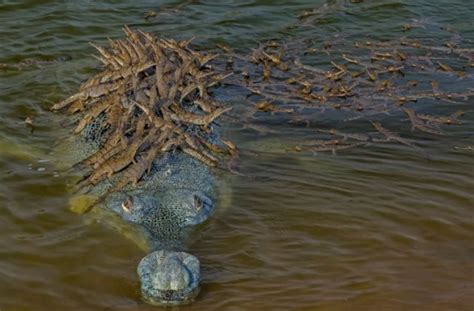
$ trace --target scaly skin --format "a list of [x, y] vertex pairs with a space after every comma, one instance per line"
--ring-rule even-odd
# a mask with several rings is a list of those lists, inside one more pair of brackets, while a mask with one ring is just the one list
[[203, 223], [210, 215], [214, 208], [213, 200], [214, 196], [214, 179], [209, 168], [197, 160], [180, 152], [172, 154], [168, 154], [154, 162], [151, 173], [135, 187], [129, 186], [121, 191], [110, 194], [102, 205], [118, 214], [125, 220], [139, 225], [147, 230], [155, 248], [164, 247], [180, 249], [182, 244], [182, 239], [187, 228]]

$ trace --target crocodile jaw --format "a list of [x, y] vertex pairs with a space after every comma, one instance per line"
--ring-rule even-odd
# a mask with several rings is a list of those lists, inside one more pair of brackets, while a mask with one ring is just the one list
[[192, 302], [199, 292], [200, 273], [199, 260], [194, 256], [184, 252], [177, 252], [165, 250], [160, 250], [151, 253], [144, 257], [140, 262], [137, 269], [141, 284], [141, 290], [143, 298], [150, 304], [163, 306], [172, 305], [180, 305]]

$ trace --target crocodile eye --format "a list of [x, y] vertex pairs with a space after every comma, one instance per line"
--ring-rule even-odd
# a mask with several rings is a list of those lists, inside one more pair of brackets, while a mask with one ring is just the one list
[[130, 195], [123, 203], [122, 201], [122, 205], [121, 205], [124, 212], [129, 213], [131, 212], [131, 209], [133, 205], [133, 199]]
[[193, 206], [198, 210], [200, 210], [203, 206], [203, 202], [201, 198], [199, 196], [195, 195], [194, 196], [194, 202]]

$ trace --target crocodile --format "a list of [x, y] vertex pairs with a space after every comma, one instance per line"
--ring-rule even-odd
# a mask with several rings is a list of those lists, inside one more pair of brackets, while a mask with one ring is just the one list
[[169, 39], [159, 39], [148, 33], [136, 32], [125, 26], [126, 40], [110, 40], [110, 50], [95, 46], [101, 54], [98, 58], [103, 62], [105, 70], [83, 83], [78, 93], [53, 106], [52, 110], [67, 110], [76, 126], [71, 136], [63, 142], [61, 149], [65, 150], [74, 172], [80, 172], [75, 186], [76, 196], [93, 198], [85, 211], [90, 211], [100, 215], [106, 220], [118, 217], [123, 222], [132, 226], [145, 242], [144, 247], [149, 253], [139, 263], [137, 268], [143, 300], [154, 305], [177, 305], [192, 302], [199, 292], [200, 276], [200, 263], [196, 257], [186, 252], [186, 244], [193, 232], [212, 215], [215, 209], [216, 192], [215, 167], [220, 165], [223, 154], [231, 152], [235, 147], [232, 143], [221, 138], [216, 119], [230, 109], [213, 100], [207, 89], [218, 83], [227, 74], [216, 73], [206, 65], [214, 59], [215, 55], [196, 52], [187, 47], [190, 41], [179, 42]]
[[[94, 203], [93, 209], [90, 213], [93, 217], [131, 235], [133, 240], [148, 253], [138, 264], [137, 271], [140, 280], [142, 297], [147, 302], [154, 305], [178, 305], [192, 302], [199, 292], [200, 274], [200, 263], [196, 257], [186, 252], [188, 243], [195, 230], [215, 212], [217, 195], [216, 190], [216, 176], [212, 169], [198, 160], [178, 150], [155, 159], [150, 172], [136, 186], [130, 185], [116, 192], [111, 193], [99, 203]], [[74, 137], [62, 145], [60, 149], [69, 149], [73, 146], [80, 151], [71, 156], [77, 159], [91, 153], [94, 149], [90, 141], [81, 136]], [[86, 197], [98, 198], [108, 191], [121, 178], [120, 174], [100, 183], [83, 193], [76, 194], [75, 199]], [[126, 224], [117, 223], [117, 220], [126, 222]], [[72, 206], [78, 201], [72, 200]]]

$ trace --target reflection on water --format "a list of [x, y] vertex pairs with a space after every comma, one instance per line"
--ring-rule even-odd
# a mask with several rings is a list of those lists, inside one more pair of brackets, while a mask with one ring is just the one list
[[[222, 190], [220, 209], [196, 239], [190, 250], [202, 261], [203, 289], [196, 303], [182, 309], [195, 310], [289, 310], [472, 310], [474, 293], [473, 202], [474, 176], [472, 151], [452, 147], [474, 145], [474, 112], [467, 111], [462, 125], [448, 128], [446, 137], [418, 139], [426, 154], [406, 146], [390, 145], [355, 149], [335, 154], [287, 153], [294, 135], [310, 135], [312, 128], [289, 128], [286, 137], [257, 136], [250, 130], [228, 130], [242, 148], [241, 169], [245, 176], [226, 177], [228, 186]], [[317, 39], [338, 32], [361, 36], [371, 29], [372, 35], [387, 39], [402, 35], [399, 25], [413, 18], [431, 17], [432, 21], [452, 26], [469, 39], [474, 39], [474, 6], [464, 1], [376, 1], [359, 5], [344, 1], [327, 1], [331, 9], [316, 21], [318, 28], [299, 33], [290, 27], [298, 13], [316, 6], [313, 1], [239, 1], [182, 1], [173, 2], [139, 1], [132, 3], [121, 1], [94, 3], [87, 1], [63, 2], [31, 0], [5, 2], [0, 7], [1, 37], [0, 62], [11, 66], [0, 70], [0, 310], [156, 310], [141, 302], [135, 267], [144, 254], [139, 248], [100, 222], [90, 222], [67, 211], [66, 179], [50, 159], [54, 140], [67, 135], [68, 122], [46, 111], [52, 103], [69, 94], [90, 74], [96, 65], [87, 42], [91, 40], [102, 42], [108, 37], [119, 36], [123, 23], [179, 38], [197, 35], [196, 44], [203, 46], [223, 42], [236, 47], [254, 46], [254, 41], [290, 35], [306, 35]], [[143, 19], [149, 10], [158, 11], [163, 4], [170, 9], [155, 18]], [[13, 66], [27, 59], [37, 59], [45, 62], [19, 68]], [[24, 124], [25, 116], [32, 116], [35, 127], [33, 134]], [[238, 104], [245, 98], [233, 98]]]

